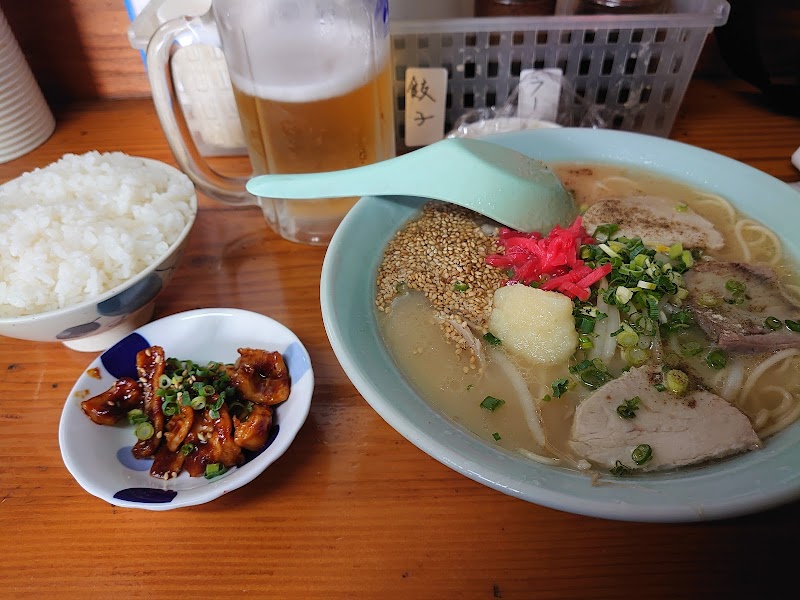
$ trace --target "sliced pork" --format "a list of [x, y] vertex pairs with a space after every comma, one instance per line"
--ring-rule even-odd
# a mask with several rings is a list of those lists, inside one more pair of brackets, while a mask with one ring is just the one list
[[624, 198], [613, 198], [600, 201], [590, 206], [583, 216], [583, 225], [591, 235], [597, 227], [604, 224], [616, 224], [619, 228], [615, 235], [632, 238], [639, 237], [647, 245], [654, 247], [658, 245], [670, 246], [679, 242], [686, 248], [697, 248], [705, 250], [714, 250], [722, 248], [724, 244], [721, 234], [714, 228], [713, 224], [687, 207], [672, 200], [655, 196], [637, 196]]
[[[758, 448], [761, 443], [749, 420], [743, 413], [719, 396], [703, 390], [692, 391], [682, 396], [658, 391], [655, 386], [660, 380], [660, 370], [650, 365], [632, 369], [605, 385], [577, 406], [569, 444], [576, 453], [598, 466], [610, 469], [616, 467], [618, 461], [629, 468], [644, 471], [665, 470], [732, 455]], [[637, 465], [632, 458], [633, 451], [642, 444], [650, 445], [652, 457], [642, 465]], [[618, 412], [618, 407], [635, 398], [639, 400], [632, 403], [637, 407], [627, 412], [633, 417], [623, 418]]]
[[[735, 262], [707, 261], [698, 263], [684, 275], [684, 282], [689, 292], [687, 301], [693, 310], [696, 321], [712, 342], [727, 350], [739, 352], [766, 352], [800, 346], [800, 334], [785, 326], [785, 320], [800, 322], [800, 308], [788, 295], [771, 268]], [[779, 323], [771, 320], [771, 327], [766, 323], [769, 318], [777, 319]], [[738, 287], [738, 291], [729, 289]]]

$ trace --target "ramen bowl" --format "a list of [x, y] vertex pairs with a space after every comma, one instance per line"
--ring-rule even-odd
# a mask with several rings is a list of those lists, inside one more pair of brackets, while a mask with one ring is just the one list
[[[327, 252], [322, 270], [321, 289], [322, 316], [329, 340], [342, 367], [362, 396], [388, 424], [413, 444], [448, 467], [484, 485], [520, 499], [562, 511], [615, 520], [651, 522], [685, 522], [722, 519], [767, 509], [800, 497], [800, 422], [768, 438], [763, 448], [725, 460], [681, 470], [649, 473], [631, 478], [604, 478], [604, 485], [594, 485], [587, 474], [535, 462], [515, 452], [506, 451], [473, 434], [424, 400], [399, 370], [383, 342], [375, 312], [376, 276], [385, 246], [403, 224], [417, 216], [425, 200], [418, 198], [365, 197], [359, 200], [337, 230]], [[787, 184], [746, 165], [714, 153], [674, 141], [634, 133], [605, 130], [566, 128], [515, 132], [484, 138], [549, 163], [601, 163], [645, 170], [721, 196], [768, 227], [783, 241], [784, 249], [791, 257], [799, 256], [796, 223], [800, 221], [800, 194]]]

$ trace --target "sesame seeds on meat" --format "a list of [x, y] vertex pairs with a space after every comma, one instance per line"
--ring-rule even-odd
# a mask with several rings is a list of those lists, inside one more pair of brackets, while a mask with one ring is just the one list
[[466, 343], [461, 335], [449, 321], [455, 321], [465, 328], [469, 326], [485, 333], [492, 305], [494, 291], [504, 283], [507, 277], [502, 271], [486, 264], [485, 255], [497, 252], [496, 237], [485, 234], [475, 213], [454, 205], [432, 202], [424, 206], [419, 218], [409, 223], [394, 236], [387, 246], [378, 272], [376, 303], [378, 310], [388, 312], [394, 298], [405, 289], [423, 292], [442, 319], [446, 338], [465, 348]]

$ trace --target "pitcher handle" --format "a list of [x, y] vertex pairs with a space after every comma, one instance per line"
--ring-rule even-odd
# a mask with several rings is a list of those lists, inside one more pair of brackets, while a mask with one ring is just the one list
[[256, 199], [245, 190], [247, 178], [226, 176], [215, 171], [202, 156], [190, 134], [184, 113], [176, 92], [171, 63], [175, 54], [180, 48], [200, 43], [220, 47], [219, 36], [210, 11], [201, 17], [183, 17], [165, 22], [152, 36], [146, 51], [146, 63], [155, 108], [169, 145], [179, 166], [201, 191], [214, 198], [229, 203], [242, 205], [258, 203]]

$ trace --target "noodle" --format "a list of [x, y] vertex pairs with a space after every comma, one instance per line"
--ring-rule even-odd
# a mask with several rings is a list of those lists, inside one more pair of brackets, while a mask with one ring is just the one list
[[[735, 224], [734, 230], [736, 238], [740, 245], [744, 255], [744, 262], [753, 262], [753, 254], [752, 249], [761, 246], [765, 241], [769, 241], [773, 247], [764, 249], [763, 253], [767, 255], [767, 263], [775, 265], [782, 259], [781, 245], [776, 235], [761, 225], [749, 219], [742, 219]], [[745, 237], [749, 232], [751, 237], [750, 242]]]

